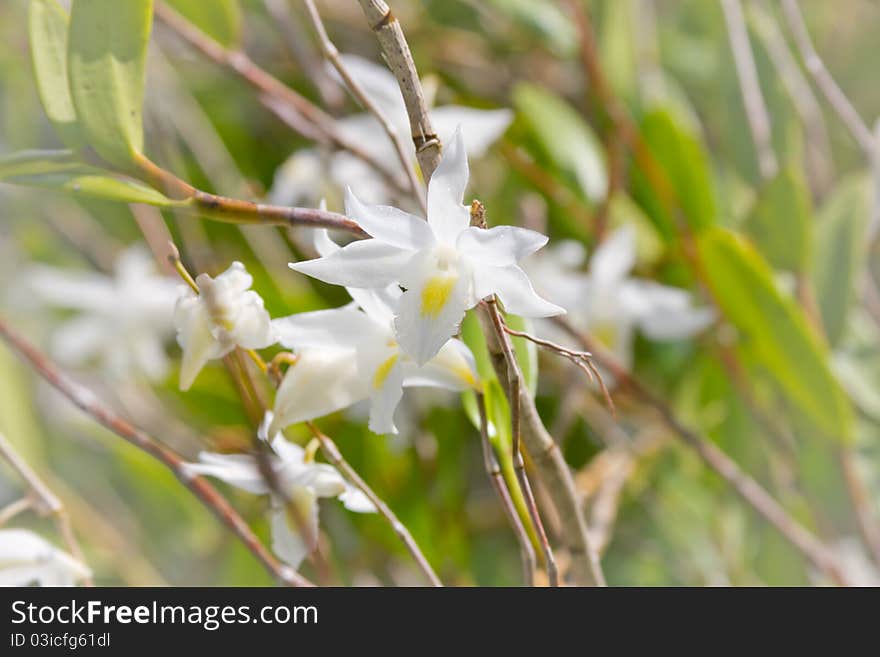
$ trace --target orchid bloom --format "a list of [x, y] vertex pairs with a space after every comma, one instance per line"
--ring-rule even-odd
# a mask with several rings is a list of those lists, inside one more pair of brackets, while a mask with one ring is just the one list
[[[275, 406], [276, 426], [282, 426], [322, 416], [369, 397], [371, 406], [369, 428], [376, 433], [397, 433], [392, 418], [406, 386], [430, 386], [459, 391], [478, 386], [474, 358], [467, 346], [459, 340], [450, 338], [426, 364], [420, 367], [399, 347], [394, 334], [394, 312], [403, 294], [398, 286], [392, 285], [381, 290], [347, 289], [355, 302], [340, 308], [303, 313], [275, 320], [273, 324], [282, 345], [297, 352], [298, 361], [287, 372], [277, 392]], [[322, 230], [316, 233], [316, 248], [323, 257], [330, 257], [341, 249]]]
[[[347, 152], [338, 152], [326, 157], [314, 149], [301, 149], [289, 158], [277, 171], [271, 194], [272, 202], [279, 205], [313, 204], [325, 193], [322, 187], [327, 173], [332, 182], [340, 188], [349, 185], [361, 199], [371, 203], [387, 202], [391, 192], [382, 176], [371, 166]], [[486, 110], [450, 105], [435, 108], [430, 111], [431, 123], [443, 144], [451, 139], [457, 126], [461, 126], [467, 146], [469, 157], [478, 158], [503, 134], [513, 119], [513, 112], [508, 109]], [[404, 102], [397, 81], [388, 68], [357, 56], [342, 55], [348, 70], [408, 145], [407, 153], [410, 168], [416, 166], [415, 150], [409, 137], [410, 126]], [[376, 161], [389, 163], [398, 171], [399, 159], [391, 142], [385, 135], [381, 125], [372, 114], [364, 113], [337, 120], [337, 126], [345, 136], [362, 146]]]
[[309, 453], [301, 447], [286, 440], [280, 433], [269, 434], [274, 415], [268, 411], [258, 430], [258, 438], [271, 446], [270, 463], [280, 489], [300, 517], [299, 522], [282, 499], [271, 490], [261, 472], [255, 456], [250, 455], [203, 452], [199, 454], [199, 462], [185, 464], [187, 473], [213, 477], [253, 494], [271, 496], [271, 509], [272, 549], [277, 555], [294, 568], [298, 567], [304, 557], [314, 549], [318, 536], [318, 498], [336, 497], [347, 509], [360, 513], [376, 512], [375, 506], [360, 490], [350, 485], [335, 468], [328, 464], [315, 463]]
[[0, 529], [0, 586], [24, 586], [36, 583], [41, 586], [71, 586], [91, 576], [89, 568], [64, 551], [60, 550], [35, 533], [20, 529]]
[[148, 380], [162, 380], [168, 372], [168, 358], [163, 344], [174, 333], [171, 318], [178, 287], [175, 281], [157, 273], [153, 257], [141, 245], [128, 248], [115, 262], [113, 277], [97, 273], [83, 273], [37, 265], [25, 274], [26, 287], [38, 301], [48, 305], [78, 311], [77, 315], [63, 323], [51, 336], [50, 349], [53, 355], [66, 364], [77, 367], [97, 360], [108, 375], [114, 378], [130, 377], [133, 372], [141, 372]]
[[224, 272], [215, 278], [203, 273], [196, 278], [198, 294], [186, 288], [179, 298], [174, 311], [174, 323], [177, 329], [177, 340], [183, 351], [180, 375], [180, 390], [188, 390], [200, 371], [209, 360], [223, 357], [237, 346], [247, 349], [260, 349], [271, 345], [276, 341], [271, 326], [271, 321], [262, 299], [257, 292], [250, 290], [253, 280], [241, 263], [236, 261]]
[[690, 293], [684, 290], [629, 276], [636, 261], [635, 232], [633, 226], [624, 226], [616, 231], [595, 250], [587, 274], [578, 271], [585, 258], [584, 249], [576, 242], [564, 242], [529, 263], [528, 270], [540, 291], [569, 310], [570, 321], [579, 329], [588, 331], [613, 352], [628, 369], [632, 366], [632, 346], [634, 331], [638, 328], [648, 339], [660, 341], [677, 340], [687, 338], [705, 329], [715, 318], [711, 308], [693, 307]]
[[531, 230], [509, 226], [500, 226], [488, 230], [470, 226], [469, 210], [462, 202], [469, 172], [461, 131], [457, 131], [428, 185], [428, 217], [426, 221], [393, 207], [364, 205], [349, 189], [346, 198], [346, 211], [373, 239], [354, 242], [318, 259], [290, 264], [291, 268], [323, 281], [355, 288], [381, 289], [398, 282], [404, 289], [394, 319], [395, 336], [402, 350], [419, 365], [426, 364], [457, 331], [466, 311], [487, 296], [497, 293], [510, 313], [532, 317], [543, 317], [564, 313], [563, 309], [539, 297], [517, 262], [546, 244], [547, 237]]

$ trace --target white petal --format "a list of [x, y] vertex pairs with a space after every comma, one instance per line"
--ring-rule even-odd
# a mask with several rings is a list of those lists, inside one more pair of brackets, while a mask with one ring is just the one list
[[189, 389], [203, 366], [212, 358], [219, 358], [232, 349], [232, 345], [222, 346], [213, 336], [210, 318], [206, 309], [198, 297], [190, 296], [184, 296], [179, 299], [174, 314], [174, 319], [177, 330], [177, 340], [183, 351], [180, 373], [180, 389], [185, 391]]
[[70, 586], [92, 575], [89, 568], [33, 532], [19, 529], [0, 529], [0, 586], [24, 586], [35, 582], [42, 586]]
[[64, 363], [74, 365], [82, 365], [105, 349], [113, 335], [108, 335], [108, 329], [113, 330], [106, 317], [99, 315], [83, 315], [72, 319], [61, 325], [52, 336], [51, 343], [51, 351], [54, 356]]
[[370, 319], [378, 325], [390, 330], [395, 312], [402, 294], [402, 290], [398, 284], [394, 283], [383, 289], [364, 289], [351, 287], [346, 288], [353, 299], [363, 310]]
[[408, 290], [401, 296], [394, 322], [397, 339], [403, 351], [421, 366], [434, 357], [451, 336], [457, 333], [465, 312], [471, 300], [470, 269], [461, 259], [454, 263], [447, 262], [438, 264], [445, 256], [432, 253], [419, 253], [407, 270], [401, 282]]
[[469, 157], [474, 158], [481, 157], [495, 141], [500, 138], [513, 120], [514, 113], [510, 109], [483, 110], [453, 105], [449, 105], [436, 108], [430, 111], [432, 123], [438, 135], [443, 143], [447, 143], [453, 138], [455, 129], [460, 126]]
[[599, 286], [610, 285], [625, 278], [635, 264], [636, 256], [635, 229], [628, 225], [618, 229], [604, 242], [597, 249], [590, 260], [590, 274]]
[[352, 348], [366, 340], [376, 339], [384, 327], [378, 324], [352, 304], [340, 308], [295, 314], [284, 318], [273, 320], [273, 326], [278, 336], [280, 344], [289, 349], [300, 350], [312, 348]]
[[275, 205], [292, 206], [304, 204], [314, 199], [317, 191], [321, 189], [324, 176], [324, 168], [322, 164], [320, 155], [315, 149], [302, 149], [290, 156], [275, 172], [273, 183], [269, 195], [270, 202]]
[[441, 161], [431, 178], [428, 187], [428, 221], [434, 234], [438, 240], [450, 245], [454, 244], [458, 236], [470, 223], [469, 211], [462, 204], [469, 176], [468, 162], [461, 131], [456, 129], [454, 137], [447, 145]]
[[416, 250], [426, 247], [434, 241], [433, 235], [430, 228], [425, 220], [391, 206], [379, 205], [367, 205], [359, 201], [350, 188], [346, 190], [345, 203], [346, 215], [358, 222], [361, 228], [372, 237], [392, 246], [404, 249]]
[[302, 472], [297, 479], [298, 484], [309, 488], [319, 497], [336, 497], [344, 493], [346, 488], [346, 483], [342, 476], [335, 468], [328, 464], [322, 463], [311, 463], [306, 465]]
[[300, 353], [297, 363], [288, 369], [276, 394], [273, 422], [269, 429], [269, 435], [273, 435], [287, 425], [317, 418], [346, 407], [366, 397], [368, 393], [367, 383], [363, 381], [358, 371], [355, 350], [327, 349], [308, 349]]
[[458, 391], [476, 387], [478, 383], [478, 376], [474, 357], [469, 348], [460, 340], [453, 338], [448, 341], [440, 350], [437, 355], [422, 367], [413, 369], [407, 372], [403, 383], [404, 387], [438, 387]]
[[492, 293], [497, 294], [501, 299], [507, 312], [526, 317], [547, 317], [566, 313], [564, 309], [540, 297], [534, 290], [526, 274], [516, 265], [502, 267], [483, 267], [475, 270], [474, 277], [476, 294], [480, 299]]
[[327, 229], [323, 228], [313, 230], [313, 244], [317, 253], [322, 257], [328, 256], [342, 248], [342, 247], [331, 238]]
[[278, 501], [270, 516], [270, 523], [272, 535], [272, 549], [278, 557], [293, 568], [298, 568], [302, 561], [316, 546], [318, 537], [318, 506], [315, 494], [307, 488], [297, 488], [292, 494], [290, 504], [294, 508], [290, 509]]
[[222, 454], [202, 451], [199, 455], [199, 462], [184, 464], [185, 472], [195, 475], [214, 477], [228, 484], [254, 494], [264, 494], [270, 492], [254, 459], [251, 455], [239, 454]]
[[[406, 129], [408, 122], [404, 101], [396, 79], [387, 66], [378, 64], [357, 55], [343, 54], [342, 59], [345, 65], [351, 74], [360, 84], [368, 95], [388, 117], [393, 123], [401, 129]], [[372, 137], [376, 137], [375, 132]]]
[[379, 434], [398, 433], [393, 421], [394, 413], [402, 397], [403, 389], [404, 368], [399, 354], [395, 353], [380, 364], [373, 374], [371, 384], [369, 429], [375, 433]]
[[69, 271], [46, 266], [35, 266], [25, 272], [24, 279], [26, 287], [41, 301], [54, 306], [104, 312], [115, 307], [118, 300], [112, 280], [105, 275], [89, 272]]
[[290, 268], [328, 283], [352, 287], [371, 288], [383, 288], [398, 280], [402, 269], [412, 257], [412, 252], [389, 245], [375, 239], [370, 239], [352, 242], [329, 256], [290, 264]]
[[275, 343], [277, 338], [272, 327], [271, 318], [265, 309], [263, 300], [256, 292], [248, 290], [242, 294], [239, 301], [238, 312], [234, 320], [234, 327], [231, 333], [235, 343], [246, 349], [262, 349]]
[[346, 490], [337, 497], [348, 510], [359, 513], [375, 513], [377, 510], [375, 506], [365, 494], [359, 489], [350, 484], [346, 484]]
[[498, 226], [490, 229], [482, 229], [475, 227], [469, 227], [461, 233], [457, 241], [457, 247], [465, 255], [474, 259], [485, 265], [500, 266], [512, 265], [543, 247], [549, 241], [546, 236], [532, 230], [511, 226]]

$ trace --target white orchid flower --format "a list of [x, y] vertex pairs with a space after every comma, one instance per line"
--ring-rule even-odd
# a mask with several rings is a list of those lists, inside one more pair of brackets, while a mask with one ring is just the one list
[[578, 328], [591, 333], [615, 354], [619, 361], [629, 369], [633, 364], [632, 345], [635, 330], [640, 330], [648, 339], [660, 341], [685, 339], [705, 329], [716, 317], [711, 308], [693, 307], [690, 293], [684, 290], [629, 276], [636, 261], [635, 229], [631, 226], [624, 226], [616, 231], [595, 250], [586, 273], [578, 271], [585, 258], [585, 252], [579, 243], [566, 241], [527, 263], [528, 270], [542, 294], [568, 309], [570, 321]]
[[465, 312], [486, 296], [498, 294], [508, 311], [523, 316], [544, 317], [562, 313], [563, 309], [539, 297], [516, 262], [546, 245], [547, 237], [531, 230], [509, 226], [501, 226], [486, 230], [470, 226], [469, 210], [462, 202], [469, 172], [462, 136], [457, 131], [429, 184], [427, 221], [393, 207], [364, 205], [349, 189], [346, 198], [346, 211], [373, 239], [355, 242], [318, 259], [290, 264], [291, 268], [326, 282], [357, 288], [382, 289], [397, 282], [406, 290], [401, 296], [394, 319], [395, 336], [403, 351], [421, 365], [426, 364], [457, 331]]
[[178, 300], [174, 312], [174, 323], [177, 329], [177, 340], [183, 351], [180, 375], [180, 390], [188, 390], [200, 371], [209, 360], [223, 357], [237, 346], [247, 349], [258, 349], [267, 347], [276, 342], [268, 312], [264, 309], [264, 302], [257, 292], [250, 290], [253, 280], [241, 263], [236, 261], [224, 272], [215, 278], [203, 273], [196, 278], [199, 294], [186, 287]]
[[38, 535], [28, 530], [16, 529], [0, 529], [0, 586], [25, 586], [35, 583], [41, 586], [71, 586], [91, 576], [90, 569], [67, 553], [57, 548]]
[[286, 440], [280, 433], [269, 434], [274, 415], [268, 411], [258, 431], [259, 438], [269, 443], [272, 450], [270, 463], [280, 489], [295, 508], [291, 509], [270, 488], [262, 474], [255, 457], [251, 455], [202, 452], [199, 456], [199, 462], [186, 464], [185, 469], [189, 474], [213, 477], [253, 494], [272, 496], [270, 515], [273, 551], [295, 569], [314, 548], [318, 537], [318, 499], [336, 497], [349, 510], [360, 513], [376, 512], [375, 506], [360, 490], [350, 485], [335, 468], [327, 464], [315, 463], [303, 448]]
[[[383, 177], [374, 168], [347, 152], [335, 153], [323, 161], [316, 149], [302, 149], [289, 158], [277, 171], [270, 196], [273, 203], [281, 205], [315, 204], [325, 192], [324, 181], [326, 174], [341, 189], [349, 185], [361, 200], [375, 204], [387, 202], [392, 193]], [[461, 127], [470, 158], [480, 158], [505, 131], [513, 119], [513, 113], [510, 109], [482, 110], [454, 105], [433, 108], [430, 112], [432, 124], [443, 144], [451, 140], [457, 127]], [[366, 93], [387, 118], [407, 146], [408, 166], [416, 167], [415, 149], [409, 136], [410, 126], [404, 102], [395, 77], [386, 67], [354, 55], [343, 55], [343, 60], [350, 74], [359, 82]], [[336, 122], [343, 135], [361, 145], [376, 161], [387, 163], [399, 171], [399, 158], [377, 119], [372, 114], [364, 113], [341, 119]]]
[[[460, 340], [448, 338], [436, 355], [421, 367], [401, 349], [395, 338], [394, 325], [395, 310], [404, 295], [398, 286], [392, 285], [380, 290], [348, 289], [355, 302], [341, 308], [303, 313], [275, 320], [273, 324], [281, 344], [297, 353], [298, 361], [287, 372], [277, 392], [275, 406], [276, 428], [318, 417], [370, 398], [369, 428], [376, 433], [396, 433], [393, 418], [405, 386], [430, 386], [459, 391], [478, 386], [474, 359], [468, 347]], [[322, 231], [317, 231], [315, 241], [319, 253], [327, 259], [342, 250]]]
[[176, 281], [157, 273], [153, 257], [140, 244], [129, 248], [117, 258], [113, 277], [93, 272], [78, 272], [45, 266], [33, 266], [25, 275], [25, 286], [37, 301], [50, 306], [78, 311], [76, 315], [62, 324], [51, 336], [50, 352], [65, 364], [77, 367], [92, 362], [98, 362], [106, 374], [115, 379], [131, 377], [132, 373], [139, 372], [155, 382], [167, 376], [169, 362], [164, 345], [174, 332], [171, 317], [178, 288]]

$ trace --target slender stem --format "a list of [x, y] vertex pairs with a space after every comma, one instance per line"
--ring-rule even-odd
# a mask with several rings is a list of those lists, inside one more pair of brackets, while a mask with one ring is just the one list
[[223, 496], [204, 478], [190, 474], [186, 469], [184, 461], [174, 452], [139, 428], [130, 423], [101, 402], [91, 390], [75, 382], [59, 369], [43, 354], [10, 328], [4, 319], [0, 319], [0, 336], [20, 358], [32, 366], [38, 374], [94, 420], [134, 446], [155, 458], [173, 473], [175, 477], [231, 530], [260, 562], [268, 572], [280, 582], [292, 586], [312, 586], [310, 582], [291, 568], [280, 563], [262, 544], [247, 524]]
[[18, 500], [14, 501], [0, 509], [0, 527], [4, 526], [8, 522], [21, 513], [22, 513], [33, 507], [33, 500], [29, 497], [25, 497]]
[[[66, 509], [61, 501], [24, 460], [20, 457], [6, 437], [0, 432], [0, 455], [8, 462], [29, 488], [34, 498], [36, 509], [41, 513], [53, 517], [59, 532], [68, 550], [73, 557], [82, 564], [86, 564], [85, 555], [75, 534]], [[85, 580], [87, 586], [93, 586], [93, 581], [90, 577]]]
[[162, 22], [209, 59], [235, 72], [252, 87], [260, 93], [264, 104], [280, 118], [306, 138], [324, 142], [349, 152], [380, 172], [395, 188], [403, 190], [395, 175], [358, 143], [346, 136], [338, 127], [334, 119], [318, 107], [254, 63], [244, 52], [229, 50], [206, 34], [162, 2], [155, 2], [155, 14]]
[[322, 451], [333, 466], [337, 468], [349, 482], [360, 490], [373, 503], [377, 510], [389, 523], [395, 533], [405, 546], [425, 576], [434, 587], [443, 587], [442, 583], [405, 525], [401, 522], [390, 508], [369, 486], [343, 457], [334, 441], [323, 433], [311, 422], [305, 422], [313, 434], [320, 442]]
[[534, 548], [516, 509], [512, 500], [511, 495], [503, 478], [501, 468], [489, 437], [488, 422], [485, 404], [485, 399], [482, 393], [477, 393], [476, 397], [480, 421], [480, 431], [485, 470], [488, 475], [506, 516], [513, 530], [519, 546], [523, 573], [523, 579], [526, 586], [534, 586], [534, 576], [536, 564]]
[[425, 181], [429, 181], [441, 158], [441, 143], [433, 128], [428, 111], [428, 107], [409, 46], [399, 22], [384, 0], [358, 0], [370, 26], [377, 38], [390, 68], [397, 80], [403, 96], [410, 123], [412, 140], [416, 150], [416, 155]]
[[371, 114], [377, 119], [391, 142], [400, 163], [406, 173], [411, 191], [416, 198], [425, 214], [427, 214], [427, 207], [424, 187], [419, 181], [397, 129], [381, 109], [370, 97], [357, 80], [352, 76], [341, 57], [337, 48], [330, 39], [316, 6], [313, 0], [304, 0], [307, 12], [320, 42], [323, 53], [342, 79], [345, 85], [355, 99]]
[[828, 71], [813, 44], [803, 17], [796, 0], [781, 0], [782, 10], [805, 66], [824, 96], [868, 158], [872, 159], [876, 148], [872, 133], [853, 105]]
[[740, 0], [720, 0], [724, 16], [741, 92], [748, 122], [757, 153], [759, 169], [762, 179], [767, 180], [775, 176], [778, 170], [778, 162], [773, 149], [770, 118], [762, 92]]
[[695, 451], [706, 464], [732, 486], [739, 496], [775, 527], [782, 535], [816, 567], [836, 583], [843, 585], [848, 583], [835, 555], [815, 536], [789, 515], [785, 509], [758, 483], [740, 468], [731, 458], [712, 443], [688, 428], [682, 423], [664, 401], [646, 387], [589, 335], [577, 330], [565, 318], [558, 317], [553, 320], [592, 354], [598, 364], [610, 372], [620, 384], [631, 390], [637, 397], [656, 410], [663, 421], [681, 440]]

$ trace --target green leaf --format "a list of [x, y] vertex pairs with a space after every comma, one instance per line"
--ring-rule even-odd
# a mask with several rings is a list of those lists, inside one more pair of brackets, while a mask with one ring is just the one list
[[698, 232], [714, 224], [717, 212], [708, 157], [698, 137], [692, 131], [676, 120], [668, 110], [656, 109], [646, 114], [641, 123], [642, 137], [659, 166], [659, 174], [671, 188], [675, 199], [666, 199], [658, 197], [643, 171], [637, 169], [634, 173], [636, 196], [667, 240], [676, 235], [678, 222], [670, 212], [669, 202], [676, 199], [681, 207], [683, 216], [690, 228]]
[[561, 10], [552, 3], [542, 2], [534, 2], [534, 0], [489, 0], [490, 4], [501, 14], [507, 15], [514, 21], [543, 40], [550, 49], [560, 56], [570, 56], [576, 52], [578, 37], [572, 22]]
[[768, 371], [787, 400], [825, 435], [846, 441], [852, 440], [853, 416], [852, 409], [841, 387], [830, 370], [828, 350], [815, 335], [799, 308], [788, 298], [781, 295], [774, 284], [772, 270], [751, 245], [731, 232], [717, 228], [706, 231], [698, 241], [700, 258], [712, 293], [726, 317], [738, 329], [740, 344], [756, 363]]
[[73, 160], [70, 151], [24, 151], [0, 159], [0, 182], [54, 189], [89, 197], [128, 203], [140, 203], [163, 207], [168, 207], [178, 204], [151, 188], [135, 181], [118, 176], [109, 171]]
[[607, 79], [617, 95], [627, 99], [635, 98], [638, 88], [638, 65], [634, 29], [636, 24], [634, 4], [632, 0], [604, 0], [599, 38], [599, 50]]
[[774, 267], [800, 273], [808, 270], [812, 256], [814, 223], [810, 194], [802, 175], [796, 169], [784, 168], [761, 191], [756, 203], [744, 224], [744, 228], [759, 250]]
[[513, 98], [515, 106], [548, 158], [565, 174], [587, 199], [597, 202], [604, 198], [607, 188], [607, 174], [601, 146], [591, 129], [576, 111], [564, 100], [552, 92], [534, 85], [520, 84], [514, 89]]
[[45, 111], [62, 141], [73, 149], [83, 145], [84, 141], [78, 122], [68, 83], [67, 64], [68, 31], [69, 19], [65, 10], [58, 4], [57, 0], [33, 0], [29, 3], [28, 20], [31, 58], [38, 92]]
[[845, 180], [835, 189], [819, 212], [816, 234], [815, 266], [813, 272], [813, 281], [824, 328], [830, 345], [837, 345], [842, 337], [849, 313], [855, 298], [858, 274], [863, 270], [866, 254], [865, 234], [870, 212], [872, 193], [870, 181], [866, 176], [859, 175]]
[[227, 48], [236, 47], [240, 44], [242, 27], [241, 22], [241, 12], [237, 0], [212, 0], [208, 3], [204, 0], [166, 0], [170, 6], [208, 35]]
[[144, 91], [145, 61], [152, 19], [152, 0], [73, 0], [71, 15], [68, 51], [68, 70], [71, 92], [75, 108], [88, 142], [97, 153], [111, 164], [128, 169], [143, 149], [142, 107]]

